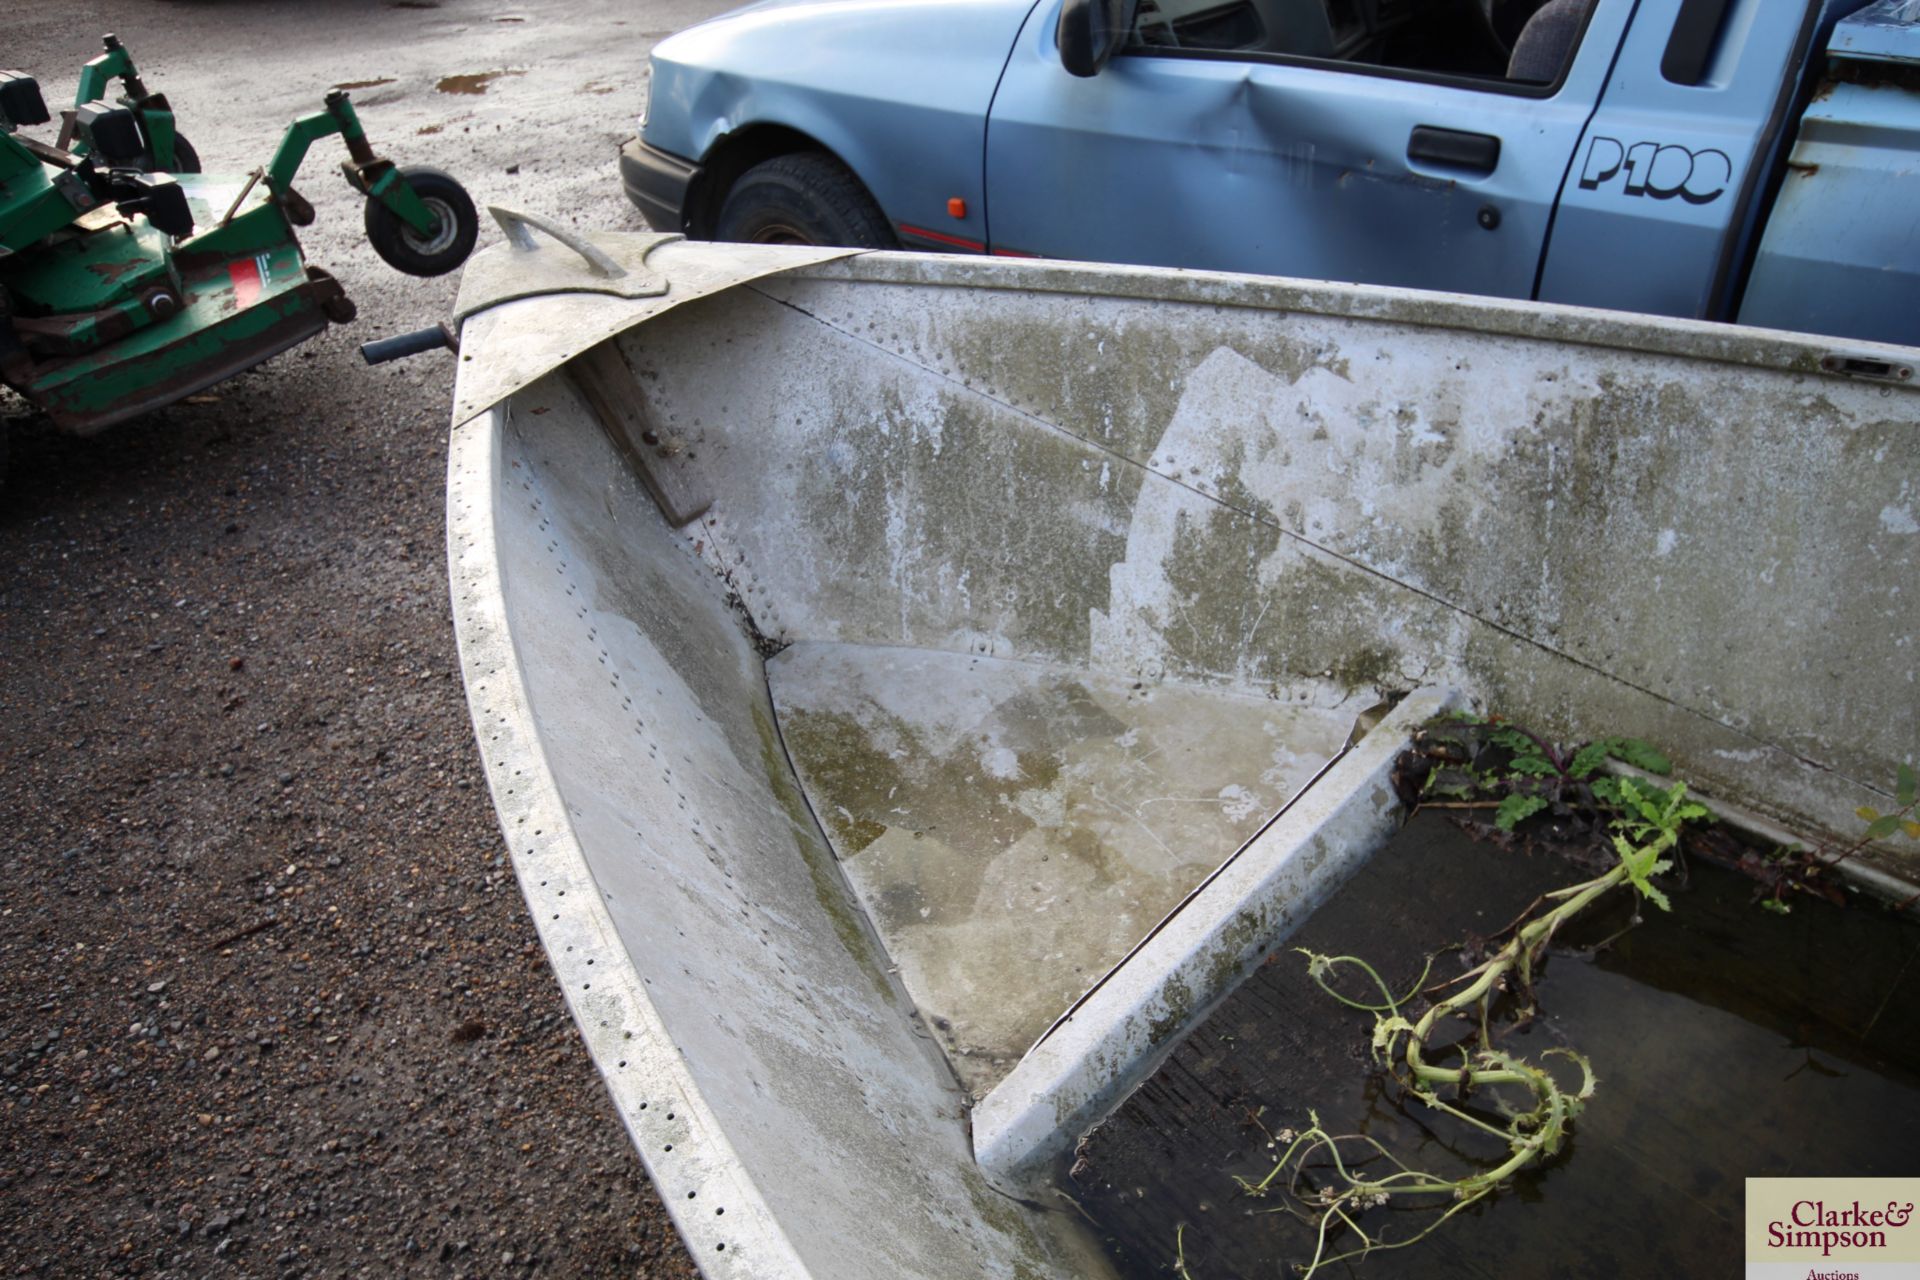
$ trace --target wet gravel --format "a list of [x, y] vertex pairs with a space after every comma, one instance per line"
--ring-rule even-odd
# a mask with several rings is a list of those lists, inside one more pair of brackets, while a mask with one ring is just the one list
[[[694, 1275], [571, 1025], [505, 860], [470, 735], [447, 609], [442, 479], [452, 363], [443, 355], [368, 371], [354, 345], [444, 316], [453, 283], [408, 281], [383, 268], [359, 236], [359, 206], [325, 153], [311, 159], [301, 187], [321, 212], [308, 251], [344, 279], [364, 318], [189, 402], [89, 441], [68, 438], [0, 391], [11, 466], [0, 500], [0, 1252], [7, 1275]], [[458, 173], [478, 197], [593, 226], [637, 226], [617, 191], [611, 148], [631, 127], [647, 43], [701, 14], [663, 4], [603, 21], [588, 4], [121, 2], [54, 5], [8, 20], [8, 64], [33, 68], [57, 100], [104, 29], [121, 33], [213, 168], [249, 168], [267, 155], [281, 124], [338, 81], [392, 78], [357, 95], [377, 145]], [[521, 68], [459, 98], [434, 89], [442, 76]]]

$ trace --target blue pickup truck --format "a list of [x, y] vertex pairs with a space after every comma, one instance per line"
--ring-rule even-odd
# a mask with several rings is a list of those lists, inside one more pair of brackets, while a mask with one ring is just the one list
[[1153, 0], [766, 0], [673, 36], [655, 48], [643, 132], [621, 151], [624, 186], [653, 226], [707, 238], [841, 243], [1117, 261], [1335, 279], [1573, 303], [1920, 345], [1920, 0]]

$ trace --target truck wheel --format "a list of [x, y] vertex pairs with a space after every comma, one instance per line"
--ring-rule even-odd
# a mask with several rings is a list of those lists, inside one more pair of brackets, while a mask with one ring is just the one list
[[426, 166], [412, 166], [398, 170], [401, 177], [435, 215], [440, 226], [432, 237], [421, 236], [376, 199], [368, 199], [365, 210], [365, 228], [369, 241], [382, 259], [398, 271], [417, 276], [438, 276], [458, 268], [471, 253], [478, 235], [478, 217], [471, 198], [458, 181], [442, 171]]
[[822, 153], [804, 152], [777, 157], [750, 168], [735, 183], [722, 204], [714, 238], [725, 241], [875, 248], [892, 248], [897, 244], [883, 213], [853, 173], [833, 157]]

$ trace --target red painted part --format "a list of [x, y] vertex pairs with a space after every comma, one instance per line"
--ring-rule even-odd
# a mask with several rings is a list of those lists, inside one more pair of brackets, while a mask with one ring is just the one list
[[229, 263], [229, 271], [236, 309], [243, 309], [251, 305], [261, 293], [263, 283], [256, 259], [247, 259]]
[[911, 237], [980, 253], [986, 252], [986, 245], [982, 242], [902, 223], [897, 226], [901, 234]]
[[947, 205], [947, 210], [950, 216], [956, 219], [964, 219], [967, 214], [967, 204], [964, 198], [956, 196], [948, 198]]
[[1020, 250], [995, 246], [990, 252], [995, 256], [1036, 259], [1041, 255]]

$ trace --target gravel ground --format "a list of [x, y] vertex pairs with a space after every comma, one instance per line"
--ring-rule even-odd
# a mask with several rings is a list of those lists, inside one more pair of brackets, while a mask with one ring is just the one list
[[[694, 1275], [569, 1022], [503, 855], [469, 731], [446, 602], [442, 492], [451, 361], [438, 355], [367, 371], [354, 345], [443, 317], [453, 282], [413, 282], [384, 269], [361, 238], [359, 200], [340, 179], [330, 140], [309, 161], [302, 186], [321, 218], [304, 236], [311, 258], [342, 277], [363, 318], [189, 402], [89, 441], [66, 438], [0, 391], [11, 462], [0, 518], [0, 1235], [0, 1269], [20, 1275]], [[478, 198], [598, 227], [639, 225], [619, 194], [612, 155], [639, 107], [644, 52], [654, 39], [707, 13], [695, 5], [500, 4], [463, 0], [122, 0], [14, 8], [0, 62], [34, 71], [57, 101], [105, 29], [120, 33], [153, 86], [166, 91], [210, 170], [244, 170], [265, 160], [283, 124], [338, 82], [381, 81], [354, 92], [375, 144], [401, 160], [436, 164], [463, 178]], [[479, 95], [435, 88], [448, 75], [482, 76]]]

